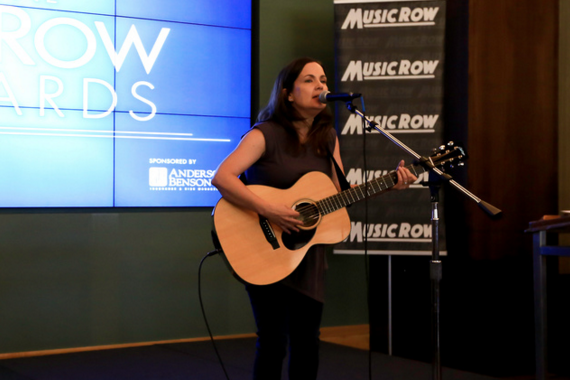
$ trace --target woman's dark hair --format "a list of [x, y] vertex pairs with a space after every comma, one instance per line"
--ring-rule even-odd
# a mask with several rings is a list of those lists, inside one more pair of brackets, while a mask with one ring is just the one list
[[[288, 95], [293, 91], [294, 83], [307, 63], [315, 62], [322, 66], [320, 62], [311, 58], [303, 57], [294, 60], [281, 70], [275, 81], [268, 104], [258, 113], [257, 122], [272, 121], [283, 126], [286, 130], [298, 143], [295, 151], [299, 151], [302, 147], [296, 131], [292, 122], [303, 120], [288, 99]], [[313, 147], [316, 153], [323, 156], [327, 154], [328, 133], [332, 125], [332, 116], [327, 106], [315, 118], [306, 139], [305, 145]]]

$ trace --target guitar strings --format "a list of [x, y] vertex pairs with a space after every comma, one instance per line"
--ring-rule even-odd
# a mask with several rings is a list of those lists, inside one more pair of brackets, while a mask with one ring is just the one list
[[[301, 215], [303, 220], [318, 220], [321, 215], [325, 215], [333, 211], [335, 211], [352, 203], [356, 200], [358, 200], [365, 195], [362, 189], [365, 184], [352, 188], [348, 189], [332, 196], [323, 199], [314, 203], [302, 206], [296, 209]], [[379, 187], [378, 191], [382, 191], [384, 190], [379, 182], [383, 180], [387, 190], [390, 186], [387, 185], [385, 178], [390, 178], [394, 186], [395, 185], [397, 176], [396, 172], [392, 171], [386, 175], [374, 179], [368, 182], [367, 190], [373, 189], [373, 195], [377, 192], [374, 188], [374, 182]], [[352, 198], [352, 202], [348, 196], [349, 194]], [[326, 205], [327, 202], [331, 205]], [[412, 168], [414, 165], [410, 165]]]
[[[364, 184], [351, 188], [313, 203], [302, 206], [296, 209], [301, 215], [304, 220], [317, 220], [321, 215], [325, 215], [329, 213], [337, 210], [357, 201], [366, 196], [362, 189], [366, 188], [369, 193], [370, 188], [374, 193], [367, 195], [374, 195], [376, 192], [385, 190], [391, 187], [387, 184], [386, 180], [388, 177], [391, 181], [393, 187], [397, 182], [397, 171], [392, 171], [387, 174], [369, 181]], [[416, 166], [412, 164], [407, 167], [409, 170], [413, 170], [418, 175], [417, 170], [415, 170]], [[386, 185], [386, 189], [382, 189], [381, 180]], [[378, 187], [378, 190], [374, 189], [375, 183]], [[420, 166], [419, 168], [423, 169], [422, 172], [426, 172], [424, 168]], [[352, 200], [349, 198], [349, 194]]]
[[[326, 202], [332, 205], [333, 211], [346, 206], [356, 201], [365, 196], [362, 190], [362, 184], [360, 186], [348, 189], [332, 196], [323, 199], [312, 204], [306, 205], [298, 208], [295, 210], [301, 213], [315, 207], [318, 209], [322, 209], [324, 207], [319, 207], [319, 205], [323, 205], [328, 209], [331, 207], [327, 207]], [[367, 187], [375, 192], [378, 190], [375, 190], [372, 182], [377, 182], [379, 192], [380, 191], [384, 190], [381, 185], [379, 185], [380, 180], [386, 181], [383, 178], [391, 175], [388, 175], [381, 178], [377, 178], [369, 182], [373, 185]], [[392, 181], [395, 185], [395, 183], [392, 177]]]

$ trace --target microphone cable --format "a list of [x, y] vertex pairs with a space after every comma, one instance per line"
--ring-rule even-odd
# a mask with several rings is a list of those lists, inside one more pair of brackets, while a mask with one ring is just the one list
[[209, 252], [201, 259], [199, 266], [198, 273], [198, 291], [199, 301], [202, 313], [207, 330], [215, 352], [227, 380], [231, 380], [230, 379], [218, 350], [214, 339], [208, 322], [203, 304], [201, 289], [201, 274], [202, 266], [206, 258], [220, 253], [223, 251], [220, 249], [216, 249]]
[[365, 273], [366, 295], [368, 316], [369, 332], [368, 366], [368, 376], [369, 380], [372, 380], [372, 352], [370, 338], [370, 281], [368, 249], [368, 202], [369, 198], [368, 187], [367, 162], [366, 153], [366, 141], [367, 129], [364, 99], [362, 95], [360, 98], [363, 116], [362, 120], [363, 136], [363, 165], [365, 188], [365, 193], [364, 206], [365, 210], [364, 221], [364, 237], [363, 241], [364, 245], [364, 259]]

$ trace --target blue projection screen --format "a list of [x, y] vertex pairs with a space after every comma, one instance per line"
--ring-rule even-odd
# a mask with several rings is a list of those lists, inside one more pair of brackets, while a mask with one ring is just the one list
[[214, 206], [220, 195], [210, 182], [214, 171], [223, 158], [233, 150], [250, 125], [251, 63], [251, 0], [106, 0], [88, 1], [66, 0], [0, 0], [0, 207], [155, 207]]

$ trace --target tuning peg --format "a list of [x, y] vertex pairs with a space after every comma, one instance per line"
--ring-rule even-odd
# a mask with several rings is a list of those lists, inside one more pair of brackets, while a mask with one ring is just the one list
[[441, 145], [439, 148], [439, 150], [443, 151], [444, 150], [446, 149], [445, 145]]
[[461, 167], [465, 166], [465, 163], [463, 162], [459, 162], [457, 165]]
[[456, 144], [452, 141], [450, 141], [446, 144], [450, 147], [451, 147], [455, 145]]

